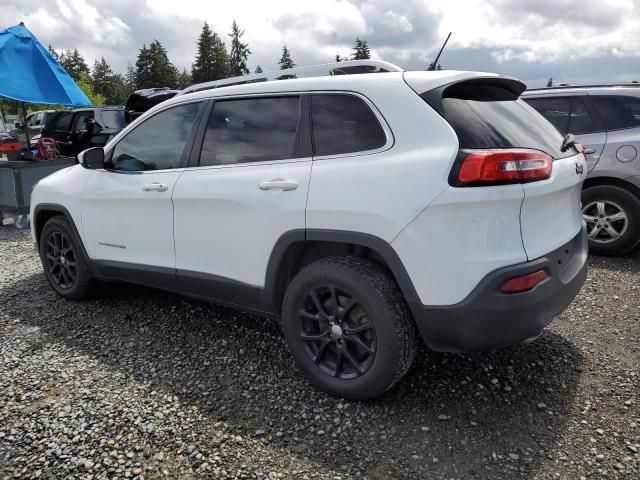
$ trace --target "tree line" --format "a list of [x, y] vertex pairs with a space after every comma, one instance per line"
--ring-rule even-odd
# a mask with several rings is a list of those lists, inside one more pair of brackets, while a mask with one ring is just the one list
[[[144, 44], [139, 50], [135, 63], [129, 62], [125, 73], [115, 72], [103, 56], [95, 61], [91, 69], [77, 48], [59, 51], [49, 45], [49, 51], [83, 90], [94, 104], [104, 104], [121, 105], [125, 103], [129, 93], [139, 89], [158, 87], [166, 87], [182, 89], [193, 84], [249, 74], [248, 61], [251, 51], [248, 43], [243, 41], [244, 31], [234, 19], [228, 38], [229, 47], [218, 33], [214, 32], [206, 21], [203, 26], [197, 42], [197, 52], [190, 70], [184, 69], [180, 70], [169, 60], [167, 51], [157, 39], [148, 44]], [[351, 55], [347, 57], [336, 56], [336, 61], [355, 59], [369, 59], [371, 54], [366, 40], [356, 38]], [[289, 48], [284, 44], [278, 64], [280, 69], [288, 69], [296, 66]], [[254, 73], [262, 73], [262, 68], [258, 65]]]

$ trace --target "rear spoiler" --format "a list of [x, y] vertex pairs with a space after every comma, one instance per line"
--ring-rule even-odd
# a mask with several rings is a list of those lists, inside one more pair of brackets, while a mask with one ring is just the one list
[[444, 112], [442, 101], [443, 98], [456, 98], [465, 100], [486, 101], [496, 101], [517, 100], [526, 89], [526, 85], [519, 80], [511, 77], [501, 76], [475, 76], [473, 77], [451, 82], [426, 91], [418, 91], [412, 85], [412, 81], [407, 81], [408, 85], [417, 93], [433, 108], [442, 116]]

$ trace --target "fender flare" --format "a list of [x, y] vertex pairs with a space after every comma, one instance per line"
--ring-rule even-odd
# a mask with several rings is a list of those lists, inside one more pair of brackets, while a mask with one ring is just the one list
[[299, 229], [287, 232], [280, 237], [274, 246], [268, 262], [265, 280], [265, 286], [261, 293], [261, 303], [266, 310], [275, 312], [277, 309], [275, 304], [276, 286], [280, 266], [289, 247], [294, 243], [308, 241], [317, 241], [350, 244], [366, 247], [376, 252], [386, 263], [395, 279], [407, 302], [411, 303], [420, 302], [419, 296], [407, 271], [397, 253], [388, 242], [376, 236], [359, 232], [324, 229]]

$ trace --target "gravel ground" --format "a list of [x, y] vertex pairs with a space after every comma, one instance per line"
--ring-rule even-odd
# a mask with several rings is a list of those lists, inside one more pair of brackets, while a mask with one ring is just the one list
[[640, 256], [620, 259], [591, 258], [588, 282], [572, 306], [534, 343], [494, 353], [471, 355], [437, 354], [423, 349], [411, 370], [398, 387], [378, 401], [363, 403], [341, 401], [314, 390], [294, 367], [279, 329], [272, 323], [221, 307], [210, 307], [144, 288], [106, 284], [100, 298], [80, 303], [61, 300], [48, 287], [28, 233], [0, 227], [0, 478], [253, 478], [266, 479], [344, 478], [525, 479], [640, 478], [640, 286], [638, 280]]

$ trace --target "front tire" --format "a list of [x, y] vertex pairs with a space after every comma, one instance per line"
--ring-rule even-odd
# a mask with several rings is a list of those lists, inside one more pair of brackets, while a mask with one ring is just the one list
[[289, 284], [284, 300], [282, 316], [284, 332], [289, 349], [298, 367], [312, 383], [329, 394], [353, 400], [364, 400], [377, 397], [393, 387], [403, 376], [410, 366], [415, 355], [415, 330], [411, 314], [392, 276], [376, 263], [356, 257], [329, 257], [312, 263], [301, 270]]
[[68, 221], [63, 216], [55, 216], [48, 220], [44, 226], [40, 235], [39, 251], [44, 271], [50, 285], [57, 294], [64, 298], [75, 300], [81, 300], [88, 297], [92, 283], [92, 278], [88, 261], [85, 256], [79, 239], [75, 235]]
[[640, 199], [626, 189], [611, 185], [599, 185], [585, 189], [582, 193], [583, 216], [587, 224], [590, 253], [608, 256], [619, 256], [627, 254], [637, 248], [640, 241]]

